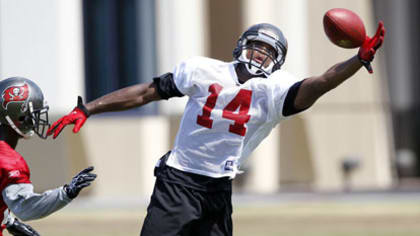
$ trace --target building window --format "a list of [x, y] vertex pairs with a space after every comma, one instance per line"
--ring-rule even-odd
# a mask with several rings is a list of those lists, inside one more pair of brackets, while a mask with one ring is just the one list
[[[155, 27], [155, 18], [154, 11], [155, 5], [153, 0], [123, 0], [125, 1], [111, 0], [106, 1], [100, 0], [83, 1], [84, 39], [85, 67], [85, 76], [86, 100], [90, 101], [118, 89], [139, 83], [147, 82], [151, 81], [156, 72]], [[149, 104], [149, 105], [127, 112], [130, 114], [156, 114], [157, 110], [156, 104]]]

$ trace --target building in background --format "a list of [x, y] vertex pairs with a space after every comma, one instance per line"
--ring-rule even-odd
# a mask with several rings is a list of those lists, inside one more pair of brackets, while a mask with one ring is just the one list
[[[398, 20], [419, 16], [409, 9], [416, 1], [323, 0], [314, 2], [307, 0], [231, 0], [188, 0], [66, 1], [44, 0], [0, 0], [0, 78], [20, 75], [37, 81], [50, 103], [50, 113], [53, 121], [73, 108], [77, 95], [84, 95], [85, 99], [91, 100], [108, 92], [133, 84], [152, 81], [153, 77], [169, 71], [180, 61], [191, 56], [207, 56], [228, 61], [232, 60], [232, 51], [241, 32], [250, 25], [262, 22], [272, 23], [281, 28], [289, 42], [289, 49], [284, 69], [301, 78], [322, 73], [339, 60], [344, 60], [357, 53], [356, 49], [350, 50], [338, 48], [329, 42], [323, 31], [322, 18], [327, 9], [339, 7], [348, 8], [359, 14], [364, 21], [369, 35], [373, 35], [379, 18], [383, 20], [388, 31], [384, 47], [378, 54], [374, 64], [375, 72], [372, 76], [363, 70], [339, 88], [322, 97], [313, 108], [279, 125], [252, 155], [245, 167], [246, 173], [238, 177], [235, 183], [235, 192], [273, 193], [280, 191], [328, 191], [384, 189], [394, 188], [401, 177], [418, 177], [420, 169], [416, 161], [419, 154], [416, 135], [419, 122], [415, 117], [417, 102], [412, 93], [417, 85], [413, 77], [418, 48], [414, 43], [401, 44], [399, 34], [406, 40], [414, 40], [413, 28], [396, 27]], [[89, 119], [79, 135], [73, 135], [68, 127], [57, 140], [44, 141], [37, 139], [29, 140], [23, 152], [32, 166], [33, 180], [39, 191], [55, 185], [70, 177], [81, 166], [91, 164], [95, 166], [100, 177], [88, 194], [101, 198], [126, 197], [148, 197], [154, 182], [153, 169], [156, 160], [171, 148], [186, 98], [175, 98], [122, 113], [107, 114]]]

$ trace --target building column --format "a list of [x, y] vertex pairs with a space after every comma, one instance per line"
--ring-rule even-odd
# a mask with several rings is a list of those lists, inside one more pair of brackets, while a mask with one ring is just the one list
[[[157, 70], [159, 75], [168, 72], [172, 72], [176, 65], [182, 61], [193, 56], [203, 56], [207, 55], [208, 47], [207, 38], [208, 38], [206, 1], [186, 0], [181, 1], [165, 0], [158, 0], [156, 3], [156, 17], [157, 63]], [[164, 115], [169, 114], [182, 114], [187, 100], [187, 96], [180, 99], [175, 99], [168, 102], [162, 101], [159, 106], [160, 114]]]
[[245, 184], [243, 188], [244, 191], [254, 193], [273, 193], [279, 190], [279, 185], [279, 150], [279, 145], [280, 141], [279, 128], [273, 129], [271, 133], [254, 151], [249, 158], [245, 165], [246, 173]]
[[[306, 40], [307, 40], [306, 19], [306, 1], [302, 0], [291, 1], [281, 0], [264, 0], [260, 1], [246, 0], [243, 4], [244, 8], [243, 31], [253, 24], [262, 23], [270, 23], [280, 28], [287, 39], [289, 43], [289, 51], [294, 53], [287, 55], [285, 63], [281, 69], [288, 71], [297, 76], [302, 77], [307, 75], [308, 67], [307, 57], [308, 52]], [[278, 125], [272, 132], [260, 145], [254, 152], [249, 162], [249, 172], [246, 178], [246, 184], [245, 189], [253, 192], [268, 193], [277, 191], [280, 187], [280, 165], [289, 163], [285, 161], [280, 162], [280, 145], [280, 129]], [[295, 15], [301, 16], [297, 19]], [[286, 159], [291, 157], [283, 157]]]
[[51, 113], [66, 112], [76, 104], [76, 95], [84, 95], [84, 74], [82, 9], [80, 0], [70, 1], [41, 0], [37, 1], [24, 0], [20, 1], [0, 1], [0, 74], [1, 78], [16, 76], [26, 77], [36, 82], [41, 88], [51, 108]]

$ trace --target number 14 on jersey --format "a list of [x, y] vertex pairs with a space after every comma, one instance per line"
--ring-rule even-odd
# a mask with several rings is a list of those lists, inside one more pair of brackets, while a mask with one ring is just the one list
[[[251, 102], [252, 94], [252, 90], [240, 89], [239, 91], [230, 103], [223, 109], [223, 113], [222, 117], [226, 119], [232, 120], [235, 122], [229, 126], [229, 132], [237, 134], [241, 136], [245, 136], [246, 130], [245, 124], [249, 121], [251, 116], [248, 114]], [[216, 105], [218, 97], [223, 88], [220, 84], [215, 83], [209, 86], [209, 90], [210, 94], [207, 98], [206, 102], [204, 106], [202, 115], [197, 115], [197, 124], [205, 127], [211, 129], [213, 124], [213, 120], [211, 117], [211, 113]]]

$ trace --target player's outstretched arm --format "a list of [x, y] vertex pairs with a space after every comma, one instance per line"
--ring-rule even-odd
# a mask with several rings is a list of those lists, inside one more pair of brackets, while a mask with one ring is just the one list
[[376, 52], [381, 46], [383, 42], [385, 34], [385, 29], [382, 22], [380, 22], [377, 29], [376, 33], [372, 38], [368, 37], [360, 48], [357, 55], [343, 62], [337, 64], [333, 66], [321, 75], [308, 78], [303, 81], [297, 93], [295, 101], [295, 107], [298, 109], [304, 109], [313, 105], [317, 99], [327, 92], [335, 88], [353, 75], [363, 66], [365, 66], [371, 74], [373, 71], [370, 63], [373, 59]]
[[15, 215], [20, 219], [25, 221], [37, 219], [45, 217], [57, 211], [70, 203], [72, 199], [76, 198], [81, 190], [91, 184], [96, 179], [96, 174], [92, 173], [94, 167], [90, 167], [85, 169], [73, 177], [70, 183], [58, 188], [45, 191], [41, 194], [35, 193], [33, 190], [33, 185], [28, 183], [16, 184], [8, 185], [2, 192], [2, 196], [4, 201], [10, 210]]
[[78, 99], [78, 104], [72, 111], [55, 122], [52, 125], [47, 132], [48, 135], [53, 135], [54, 140], [58, 136], [65, 127], [70, 124], [74, 124], [73, 132], [77, 133], [90, 115], [106, 112], [126, 110], [144, 105], [152, 101], [160, 100], [161, 98], [157, 91], [156, 86], [152, 83], [147, 83], [143, 84], [138, 84], [114, 91], [84, 105], [80, 96]]

